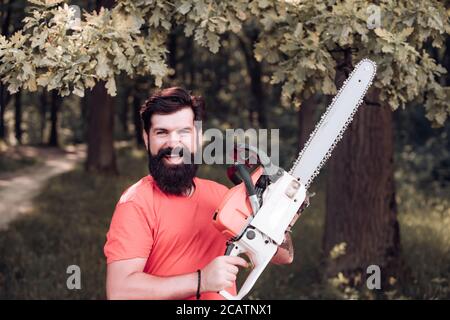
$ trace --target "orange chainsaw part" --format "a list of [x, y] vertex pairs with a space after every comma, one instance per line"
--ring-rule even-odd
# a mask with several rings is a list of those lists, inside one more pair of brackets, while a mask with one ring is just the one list
[[[232, 238], [241, 233], [244, 226], [246, 225], [248, 217], [251, 215], [252, 211], [244, 183], [242, 182], [229, 190], [216, 211], [213, 222], [216, 228], [228, 238]], [[255, 184], [264, 171], [264, 167], [260, 166], [250, 175], [254, 184]]]

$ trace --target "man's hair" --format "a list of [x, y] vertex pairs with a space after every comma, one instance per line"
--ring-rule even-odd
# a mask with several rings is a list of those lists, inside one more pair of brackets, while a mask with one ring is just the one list
[[153, 114], [172, 114], [184, 108], [192, 108], [194, 115], [194, 120], [203, 120], [205, 105], [204, 99], [200, 96], [193, 96], [186, 90], [180, 87], [171, 87], [156, 92], [147, 99], [142, 106], [140, 112], [141, 118], [145, 132], [148, 134], [151, 126], [151, 118]]

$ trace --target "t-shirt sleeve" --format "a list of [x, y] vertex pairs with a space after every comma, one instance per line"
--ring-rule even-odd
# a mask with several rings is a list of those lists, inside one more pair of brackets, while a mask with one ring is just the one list
[[148, 258], [153, 244], [153, 235], [154, 221], [151, 222], [150, 215], [146, 215], [140, 206], [132, 202], [126, 202], [117, 204], [115, 209], [107, 236], [106, 243], [104, 247], [104, 252], [108, 264], [115, 261], [136, 258]]
[[226, 194], [229, 190], [229, 188], [222, 184], [216, 182], [214, 183], [215, 187], [216, 196], [218, 197], [219, 201], [219, 202], [224, 198]]

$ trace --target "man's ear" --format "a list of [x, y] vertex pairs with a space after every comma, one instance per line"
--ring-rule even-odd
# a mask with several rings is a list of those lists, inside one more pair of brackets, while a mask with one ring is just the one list
[[147, 151], [148, 149], [148, 136], [144, 128], [142, 131], [142, 135], [146, 149]]

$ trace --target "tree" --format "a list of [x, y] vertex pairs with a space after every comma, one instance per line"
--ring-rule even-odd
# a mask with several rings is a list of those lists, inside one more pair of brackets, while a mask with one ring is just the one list
[[249, 26], [248, 28], [244, 28], [243, 33], [246, 39], [242, 37], [238, 37], [240, 45], [244, 54], [248, 72], [250, 77], [250, 90], [252, 98], [250, 105], [250, 119], [252, 124], [253, 114], [256, 113], [258, 125], [262, 128], [267, 128], [268, 124], [266, 116], [265, 97], [262, 80], [262, 66], [261, 62], [257, 61], [253, 54], [253, 47], [257, 40], [259, 35], [259, 30], [254, 26]]
[[113, 128], [114, 124], [113, 120], [114, 116], [113, 107], [114, 106], [113, 99], [106, 91], [105, 84], [100, 82], [94, 88], [88, 99], [89, 105], [88, 144], [88, 148], [86, 166], [87, 171], [95, 172], [116, 174], [117, 170], [113, 142]]
[[59, 146], [58, 137], [58, 114], [60, 107], [61, 103], [61, 99], [58, 95], [56, 91], [52, 91], [51, 97], [50, 114], [50, 118], [51, 124], [49, 140], [48, 141], [48, 145], [51, 146], [55, 147]]
[[318, 98], [314, 95], [307, 97], [303, 97], [301, 105], [298, 112], [299, 139], [298, 138], [300, 149], [303, 148], [314, 128], [315, 114], [316, 108], [315, 106], [319, 103]]
[[[373, 29], [368, 29], [369, 7], [365, 1], [317, 1], [313, 3], [302, 3], [295, 11], [291, 6], [286, 9], [291, 15], [291, 19], [280, 19], [281, 15], [275, 11], [263, 23], [273, 36], [261, 38], [256, 50], [257, 56], [270, 58], [271, 62], [280, 66], [274, 70], [273, 82], [284, 82], [284, 94], [297, 99], [305, 94], [311, 95], [315, 93], [333, 94], [353, 67], [353, 63], [367, 56], [378, 63], [378, 75], [366, 101], [332, 158], [329, 169], [326, 227], [323, 245], [329, 277], [341, 272], [347, 275], [355, 275], [371, 264], [377, 264], [385, 271], [384, 276], [392, 275], [398, 260], [400, 243], [393, 184], [393, 136], [390, 110], [405, 106], [406, 102], [414, 100], [423, 102], [428, 112], [427, 117], [438, 125], [443, 125], [448, 113], [448, 90], [438, 83], [439, 76], [445, 72], [423, 48], [429, 40], [438, 48], [442, 45], [445, 33], [449, 33], [449, 19], [444, 7], [436, 1], [416, 3], [401, 1], [394, 3], [382, 1], [375, 9], [379, 10], [383, 18], [383, 24]], [[332, 260], [329, 255], [333, 248], [343, 243], [347, 244], [345, 254]]]
[[[7, 91], [3, 83], [0, 83], [0, 139], [5, 139], [6, 131], [4, 117], [6, 107], [10, 99], [10, 96]], [[1, 5], [1, 35], [8, 36], [11, 22], [12, 8], [11, 2], [8, 2], [5, 4], [2, 0]], [[7, 7], [5, 11], [5, 6]]]
[[[89, 109], [88, 140], [88, 148], [86, 165], [85, 166], [87, 171], [114, 174], [118, 173], [116, 162], [113, 137], [114, 127], [114, 109], [115, 99], [108, 94], [107, 90], [115, 89], [115, 80], [113, 79], [107, 82], [101, 81], [97, 83], [92, 91], [88, 100], [90, 103]], [[101, 14], [102, 10], [111, 9], [116, 1], [113, 0], [97, 0], [97, 13]], [[114, 81], [114, 85], [110, 84]]]
[[[390, 107], [385, 103], [379, 103], [379, 90], [372, 90], [366, 98], [366, 102], [360, 108], [341, 142], [336, 149], [330, 160], [327, 184], [327, 202], [326, 221], [323, 246], [325, 253], [332, 253], [335, 248], [345, 243], [345, 254], [327, 260], [327, 272], [330, 277], [342, 272], [352, 279], [365, 278], [366, 274], [366, 268], [371, 265], [379, 265], [382, 271], [384, 289], [390, 276], [398, 277], [399, 272], [400, 238], [395, 199], [394, 172], [394, 148], [392, 114]], [[336, 86], [340, 88], [352, 67], [351, 53], [348, 49], [344, 54], [344, 62], [338, 67], [336, 75]]]
[[47, 104], [48, 98], [46, 90], [42, 90], [42, 92], [40, 96], [40, 114], [41, 118], [40, 133], [40, 143], [43, 143], [44, 139], [45, 132], [47, 119]]
[[22, 136], [23, 132], [22, 125], [22, 93], [20, 90], [15, 96], [14, 104], [15, 108], [15, 137], [18, 144], [22, 144]]
[[[116, 95], [115, 76], [124, 71], [130, 76], [142, 74], [154, 74], [157, 85], [168, 71], [163, 62], [165, 50], [162, 46], [164, 39], [163, 34], [156, 31], [146, 38], [140, 32], [143, 20], [126, 13], [122, 4], [118, 5], [115, 11], [105, 9], [103, 5], [112, 6], [112, 2], [99, 3], [101, 10], [85, 14], [84, 26], [73, 25], [74, 11], [61, 1], [30, 1], [35, 7], [33, 13], [24, 20], [24, 28], [15, 33], [9, 40], [2, 36], [0, 42], [1, 74], [6, 76], [9, 93], [16, 93], [20, 87], [30, 91], [35, 91], [39, 85], [51, 90], [57, 90], [61, 97], [73, 93], [82, 97], [85, 93], [85, 89], [91, 89], [98, 83], [103, 82], [106, 90], [94, 90], [94, 92], [104, 96], [92, 100], [103, 104], [103, 108], [98, 107], [90, 109], [91, 118], [97, 121], [95, 127], [89, 126], [88, 159], [86, 166], [87, 170], [106, 172], [116, 172], [112, 141], [113, 123], [110, 117], [113, 112], [113, 101], [105, 95]], [[102, 112], [107, 116], [96, 116], [95, 111]], [[98, 151], [111, 153], [100, 157]], [[103, 163], [108, 159], [113, 162], [107, 164]]]
[[[347, 174], [339, 168], [340, 163], [350, 163], [346, 168], [356, 168], [350, 174], [363, 186], [371, 186], [372, 197], [351, 198], [345, 205], [339, 203], [333, 194], [328, 200], [327, 231], [343, 230], [342, 236], [325, 235], [325, 251], [342, 238], [352, 242], [367, 241], [369, 245], [364, 248], [348, 244], [347, 259], [341, 257], [337, 267], [345, 271], [354, 269], [353, 257], [358, 261], [379, 263], [384, 266], [390, 258], [398, 256], [398, 242], [393, 194], [391, 162], [392, 148], [389, 109], [404, 107], [411, 101], [423, 103], [429, 120], [436, 125], [443, 125], [450, 112], [448, 105], [450, 90], [439, 82], [439, 78], [447, 71], [425, 50], [428, 42], [435, 47], [442, 47], [445, 35], [450, 33], [449, 15], [442, 3], [436, 0], [428, 0], [419, 2], [382, 0], [375, 6], [363, 0], [274, 1], [262, 0], [213, 1], [209, 0], [192, 2], [184, 0], [165, 1], [121, 0], [112, 10], [105, 9], [92, 13], [84, 13], [80, 28], [70, 28], [71, 10], [62, 0], [31, 0], [37, 6], [25, 20], [24, 28], [10, 37], [0, 37], [0, 76], [12, 94], [21, 88], [33, 91], [39, 86], [58, 90], [62, 97], [71, 93], [83, 96], [85, 90], [104, 80], [106, 92], [113, 96], [116, 92], [115, 77], [123, 72], [130, 76], [150, 74], [155, 77], [155, 85], [160, 86], [168, 71], [165, 61], [167, 36], [174, 25], [182, 25], [186, 36], [193, 36], [196, 43], [209, 48], [212, 53], [218, 53], [222, 35], [228, 32], [240, 33], [245, 22], [256, 23], [260, 32], [253, 53], [257, 61], [265, 60], [271, 67], [271, 84], [283, 84], [283, 100], [300, 106], [302, 98], [316, 94], [329, 95], [336, 93], [336, 84], [353, 64], [365, 57], [373, 59], [378, 65], [378, 75], [366, 101], [374, 107], [360, 113], [330, 167], [334, 178], [329, 187], [332, 193], [342, 186], [343, 190], [352, 191]], [[389, 221], [377, 224], [382, 230], [364, 229], [358, 219], [362, 207], [369, 207], [373, 221]], [[357, 146], [369, 153], [356, 159], [349, 160], [351, 146]], [[382, 23], [373, 28], [367, 24], [378, 11]], [[345, 211], [349, 218], [344, 225], [333, 206]], [[374, 133], [365, 131], [374, 115], [378, 125]], [[380, 250], [372, 245], [381, 233], [385, 242]], [[362, 132], [365, 139], [364, 144], [357, 139], [355, 132]], [[377, 159], [369, 165], [366, 159]], [[328, 260], [329, 270], [334, 264]], [[383, 143], [377, 147], [379, 138]]]
[[134, 133], [136, 144], [136, 145], [140, 146], [144, 146], [144, 142], [142, 134], [143, 131], [142, 124], [140, 116], [140, 110], [142, 102], [139, 95], [139, 88], [138, 84], [134, 84], [136, 85], [132, 88], [133, 100], [132, 98], [133, 116], [134, 129], [135, 127]]

